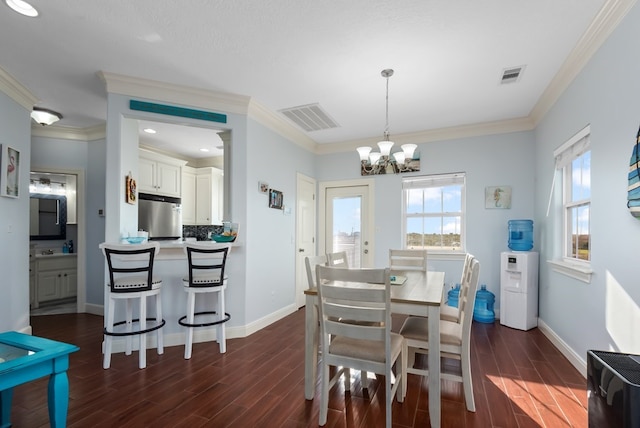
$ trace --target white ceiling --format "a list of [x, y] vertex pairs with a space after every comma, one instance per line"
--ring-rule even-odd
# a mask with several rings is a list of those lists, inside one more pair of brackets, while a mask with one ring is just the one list
[[[61, 112], [65, 116], [57, 125], [62, 127], [85, 128], [105, 123], [107, 102], [104, 84], [96, 73], [100, 71], [248, 96], [273, 111], [317, 102], [339, 124], [338, 128], [306, 133], [318, 144], [345, 142], [382, 136], [385, 124], [385, 83], [380, 70], [392, 67], [396, 72], [389, 82], [389, 118], [391, 135], [528, 117], [580, 41], [603, 7], [607, 9], [618, 2], [611, 0], [320, 0], [225, 0], [106, 0], [31, 0], [40, 13], [38, 18], [26, 18], [0, 4], [0, 66], [39, 98], [37, 105]], [[524, 65], [524, 72], [517, 83], [499, 84], [504, 69]]]

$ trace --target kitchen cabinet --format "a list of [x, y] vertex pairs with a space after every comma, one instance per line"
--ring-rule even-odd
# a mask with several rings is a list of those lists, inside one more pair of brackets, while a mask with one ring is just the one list
[[34, 307], [38, 307], [40, 303], [55, 300], [70, 298], [77, 296], [77, 257], [73, 255], [58, 256], [52, 255], [37, 259], [36, 264], [35, 301]]
[[182, 219], [183, 225], [196, 225], [196, 169], [191, 167], [185, 166], [182, 170], [182, 191], [181, 195], [182, 207]]
[[222, 171], [212, 167], [206, 168], [198, 168], [196, 178], [196, 224], [202, 225], [222, 224], [222, 200], [221, 195]]
[[29, 253], [29, 303], [31, 308], [35, 308], [36, 301], [35, 286], [36, 278], [35, 273], [36, 269], [35, 264], [35, 249], [31, 246]]
[[223, 171], [219, 169], [211, 167], [196, 168], [188, 167], [184, 167], [182, 177], [182, 216], [184, 225], [219, 225], [222, 223], [223, 211]]
[[181, 169], [187, 162], [144, 150], [140, 150], [139, 165], [139, 177], [137, 183], [137, 187], [139, 192], [165, 196], [180, 197], [182, 191], [181, 184], [182, 173]]

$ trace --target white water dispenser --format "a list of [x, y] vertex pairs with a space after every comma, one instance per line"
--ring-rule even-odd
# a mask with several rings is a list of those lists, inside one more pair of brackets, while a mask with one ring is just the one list
[[501, 252], [501, 291], [500, 324], [525, 331], [537, 327], [538, 309], [538, 253], [525, 251], [521, 252]]

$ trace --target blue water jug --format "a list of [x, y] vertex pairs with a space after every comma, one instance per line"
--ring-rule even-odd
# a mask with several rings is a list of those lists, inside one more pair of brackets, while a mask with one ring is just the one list
[[509, 236], [508, 243], [509, 248], [514, 251], [530, 251], [533, 247], [533, 220], [509, 220], [508, 225]]
[[453, 288], [446, 294], [448, 294], [447, 305], [453, 307], [458, 307], [459, 296], [461, 284], [456, 284], [454, 288]]
[[473, 317], [474, 320], [483, 323], [493, 323], [495, 320], [495, 314], [494, 310], [495, 296], [492, 292], [486, 290], [486, 285], [482, 284], [480, 290], [477, 291]]

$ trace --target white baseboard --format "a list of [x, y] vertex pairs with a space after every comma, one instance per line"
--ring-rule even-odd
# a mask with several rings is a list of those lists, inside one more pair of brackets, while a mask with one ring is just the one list
[[102, 316], [104, 316], [104, 307], [103, 305], [99, 305], [86, 303], [85, 305], [84, 312], [87, 313]]
[[587, 367], [586, 360], [583, 359], [574, 351], [547, 325], [540, 319], [538, 319], [538, 327], [540, 330], [552, 343], [569, 361], [583, 376], [586, 380], [587, 374]]

